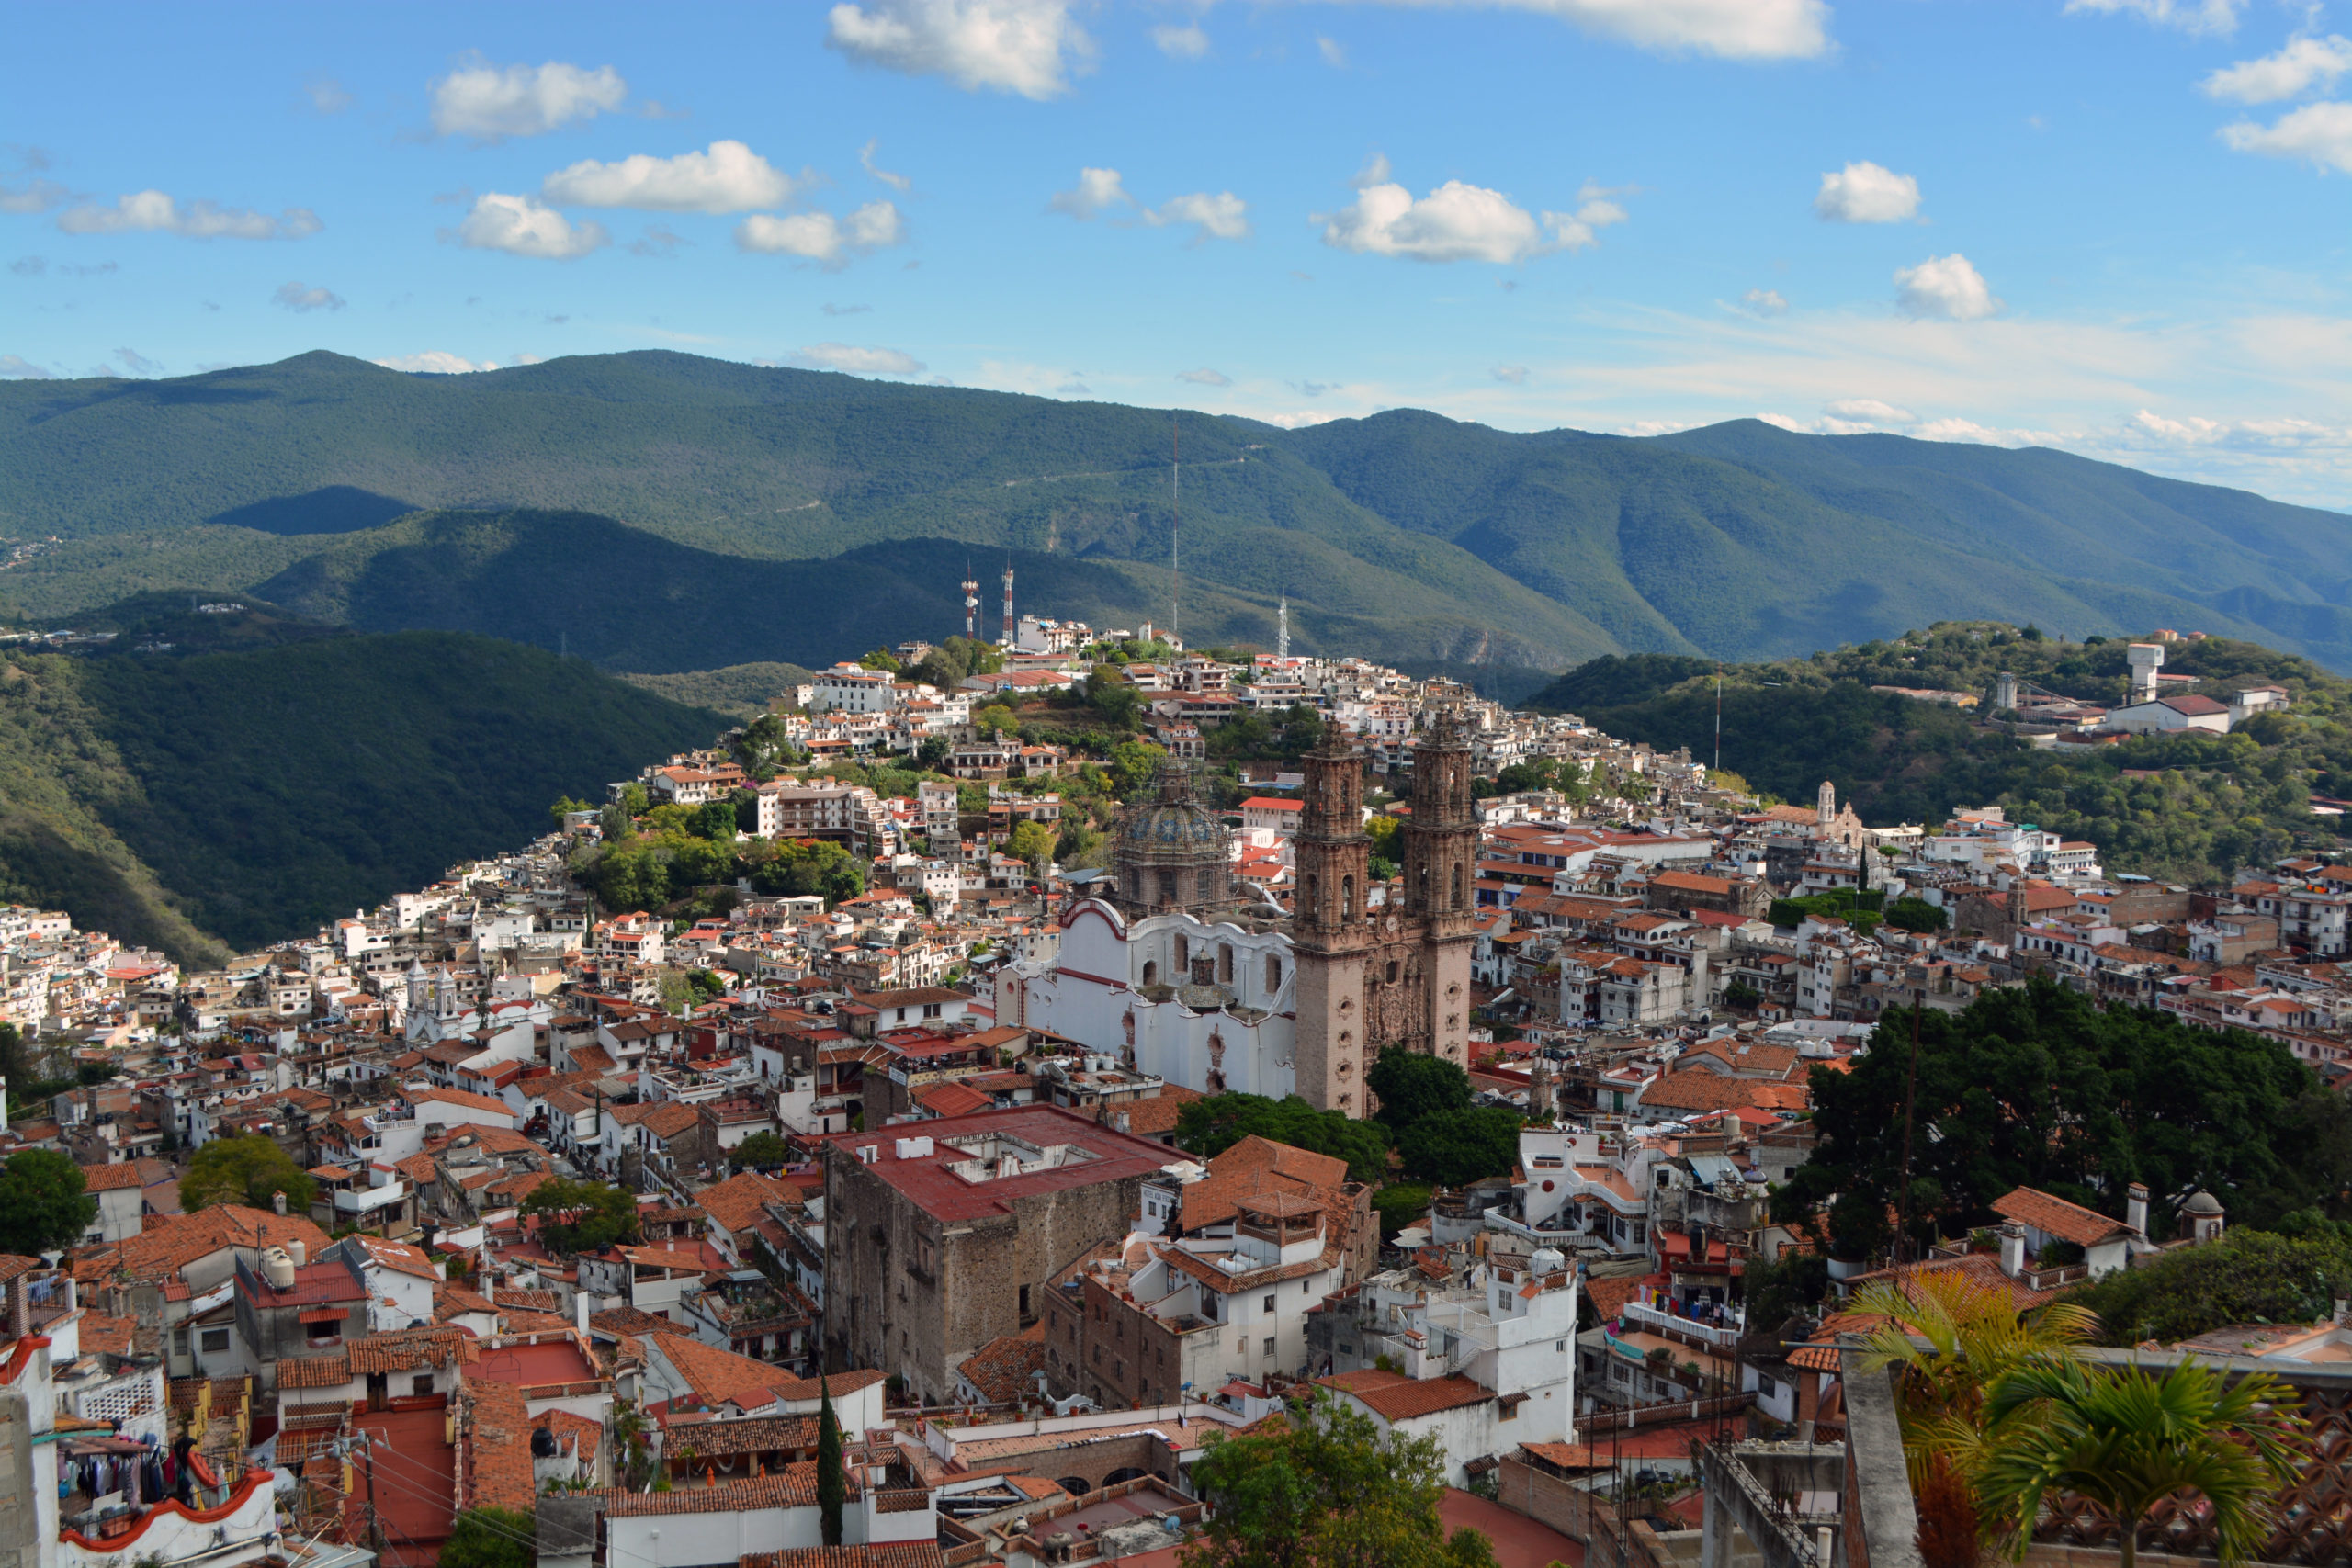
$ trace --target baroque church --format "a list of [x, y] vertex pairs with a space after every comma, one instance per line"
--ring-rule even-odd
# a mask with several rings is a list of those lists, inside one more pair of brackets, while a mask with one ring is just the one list
[[1051, 1032], [1201, 1093], [1298, 1094], [1314, 1105], [1360, 1118], [1370, 1111], [1363, 1075], [1381, 1051], [1397, 1045], [1467, 1064], [1477, 824], [1471, 798], [1471, 750], [1457, 723], [1441, 716], [1417, 744], [1400, 883], [1374, 884], [1360, 753], [1335, 731], [1306, 759], [1302, 819], [1295, 840], [1296, 896], [1287, 913], [1261, 890], [1234, 885], [1234, 834], [1198, 797], [1189, 771], [1167, 761], [1149, 796], [1130, 803], [1116, 823], [1107, 891], [1075, 898], [1064, 911], [1057, 953], [1008, 965], [998, 976], [998, 1022]]

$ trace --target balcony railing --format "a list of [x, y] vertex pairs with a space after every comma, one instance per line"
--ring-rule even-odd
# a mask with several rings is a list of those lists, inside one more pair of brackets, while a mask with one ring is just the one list
[[1717, 1348], [1728, 1348], [1734, 1346], [1745, 1330], [1736, 1326], [1715, 1326], [1636, 1302], [1628, 1301], [1622, 1309], [1624, 1321], [1657, 1328], [1666, 1333]]

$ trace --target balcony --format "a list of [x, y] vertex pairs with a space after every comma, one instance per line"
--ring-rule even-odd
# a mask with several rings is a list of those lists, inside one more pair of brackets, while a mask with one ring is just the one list
[[1622, 1309], [1623, 1318], [1630, 1325], [1640, 1325], [1669, 1337], [1713, 1348], [1729, 1350], [1745, 1331], [1742, 1327], [1711, 1325], [1636, 1302], [1628, 1301]]

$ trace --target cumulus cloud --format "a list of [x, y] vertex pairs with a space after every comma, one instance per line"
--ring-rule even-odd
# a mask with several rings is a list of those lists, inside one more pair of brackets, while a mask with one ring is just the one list
[[828, 342], [800, 348], [787, 357], [786, 363], [808, 368], [831, 370], [858, 375], [913, 376], [926, 369], [924, 365], [907, 354], [894, 349]]
[[[1323, 242], [1333, 248], [1435, 263], [1471, 260], [1516, 264], [1552, 249], [1580, 250], [1597, 243], [1596, 231], [1627, 216], [1602, 188], [1587, 185], [1575, 212], [1544, 212], [1541, 220], [1500, 192], [1453, 179], [1417, 200], [1403, 185], [1393, 182], [1387, 159], [1377, 155], [1356, 178], [1358, 200], [1335, 213], [1314, 215], [1310, 220], [1324, 225]], [[1547, 243], [1543, 232], [1548, 227], [1555, 236]]]
[[495, 361], [475, 362], [445, 351], [434, 350], [405, 355], [376, 359], [372, 363], [384, 367], [413, 374], [462, 374], [500, 368]]
[[1232, 385], [1230, 378], [1212, 368], [1203, 367], [1176, 374], [1175, 379], [1187, 383], [1221, 388]]
[[12, 354], [0, 354], [0, 379], [39, 379], [56, 378], [53, 371]]
[[2315, 87], [2326, 88], [2352, 67], [2352, 40], [2338, 35], [2325, 39], [2297, 37], [2273, 54], [2215, 70], [2199, 85], [2209, 96], [2250, 104], [2273, 102], [2301, 96]]
[[2233, 31], [2245, 0], [2068, 0], [2065, 11], [2132, 16], [2154, 25], [2169, 27], [2194, 34], [2224, 34]]
[[164, 192], [153, 189], [121, 197], [111, 207], [87, 204], [68, 209], [57, 219], [58, 227], [66, 232], [81, 234], [162, 231], [195, 239], [295, 240], [318, 232], [322, 224], [308, 208], [288, 208], [276, 217], [249, 209], [229, 209], [205, 199], [182, 205]]
[[609, 236], [601, 224], [590, 220], [577, 223], [527, 194], [512, 195], [492, 192], [478, 197], [469, 215], [456, 231], [444, 231], [444, 238], [453, 238], [468, 248], [492, 249], [536, 259], [574, 260], [609, 243]]
[[322, 115], [337, 114], [349, 107], [355, 99], [334, 77], [316, 76], [305, 83], [304, 91], [315, 111]]
[[639, 153], [611, 164], [585, 159], [547, 176], [540, 192], [547, 200], [562, 205], [719, 214], [782, 205], [795, 191], [796, 182], [739, 140], [714, 141], [706, 152], [691, 152], [666, 158]]
[[1875, 425], [1907, 424], [1915, 422], [1915, 415], [1908, 411], [1879, 400], [1865, 398], [1835, 400], [1824, 405], [1824, 412], [1835, 419]]
[[1992, 316], [2003, 309], [2003, 302], [1993, 295], [1984, 279], [1962, 254], [1954, 253], [1947, 256], [1931, 257], [1915, 266], [1897, 269], [1893, 277], [1897, 287], [1897, 309], [1912, 318], [1968, 321]]
[[2209, 447], [2256, 452], [2302, 452], [2352, 448], [2352, 427], [2335, 426], [2298, 418], [2218, 420], [2192, 414], [2171, 418], [2143, 408], [2127, 423], [2123, 435], [2127, 442], [2143, 446], [2173, 449]]
[[1823, 174], [1814, 205], [1815, 215], [1825, 221], [1879, 223], [1903, 221], [1916, 217], [1919, 205], [1919, 189], [1915, 176], [1895, 174], [1874, 162], [1849, 162], [1842, 171]]
[[1068, 91], [1069, 74], [1086, 68], [1093, 56], [1092, 40], [1069, 15], [1069, 0], [846, 0], [831, 7], [825, 43], [864, 63], [913, 73], [944, 75], [968, 90], [992, 89], [1042, 101]]
[[436, 135], [463, 137], [483, 143], [542, 134], [619, 107], [627, 96], [627, 82], [609, 65], [589, 70], [560, 62], [496, 67], [477, 55], [429, 85], [431, 124]]
[[838, 268], [853, 257], [905, 242], [906, 230], [903, 219], [892, 202], [878, 201], [860, 207], [842, 219], [820, 211], [777, 217], [760, 213], [748, 218], [736, 229], [736, 244], [744, 251], [796, 255]]
[[1200, 244], [1211, 239], [1239, 240], [1249, 237], [1248, 204], [1227, 190], [1213, 196], [1204, 192], [1176, 197], [1142, 215], [1146, 222], [1156, 227], [1186, 223], [1195, 227], [1190, 243]]
[[273, 296], [273, 302], [282, 308], [298, 312], [308, 312], [321, 310], [338, 310], [345, 308], [347, 301], [322, 286], [308, 287], [299, 281], [288, 281], [278, 288]]
[[1490, 375], [1496, 381], [1513, 386], [1524, 385], [1530, 373], [1527, 367], [1516, 365], [1496, 366], [1490, 369]]
[[[1552, 16], [1595, 35], [1663, 53], [1700, 53], [1737, 60], [1815, 58], [1829, 51], [1826, 0], [1456, 0], [1461, 4], [1483, 4]], [[1430, 0], [1386, 0], [1390, 3], [1426, 4]]]
[[2245, 120], [2222, 128], [2219, 133], [2225, 145], [2237, 152], [2307, 161], [2319, 167], [2352, 173], [2352, 103], [2327, 101], [2306, 105], [2285, 115], [2269, 127]]
[[866, 174], [894, 189], [902, 192], [910, 190], [912, 183], [910, 177], [880, 168], [875, 160], [879, 139], [870, 139], [860, 152], [860, 164]]
[[1741, 303], [1750, 313], [1761, 316], [1770, 316], [1783, 313], [1788, 308], [1788, 301], [1776, 289], [1752, 288], [1743, 294]]
[[1108, 209], [1119, 205], [1134, 205], [1133, 198], [1125, 191], [1119, 171], [1110, 168], [1082, 167], [1077, 184], [1070, 189], [1056, 193], [1049, 201], [1049, 209], [1069, 215], [1082, 221], [1091, 220]]
[[1181, 26], [1164, 24], [1153, 27], [1149, 33], [1152, 42], [1166, 55], [1173, 59], [1193, 61], [1204, 58], [1210, 49], [1210, 38], [1196, 21]]

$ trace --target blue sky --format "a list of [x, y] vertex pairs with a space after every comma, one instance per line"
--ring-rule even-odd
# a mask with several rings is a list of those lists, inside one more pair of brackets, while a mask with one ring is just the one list
[[2265, 0], [1533, 0], [1512, 3], [1085, 4], [1080, 0], [862, 0], [776, 6], [25, 6], [12, 19], [15, 60], [0, 128], [0, 375], [177, 375], [324, 348], [411, 368], [450, 369], [643, 347], [1303, 423], [1413, 405], [1502, 426], [1647, 433], [1755, 415], [1808, 429], [2042, 444], [2320, 505], [2352, 506], [2352, 15]]

